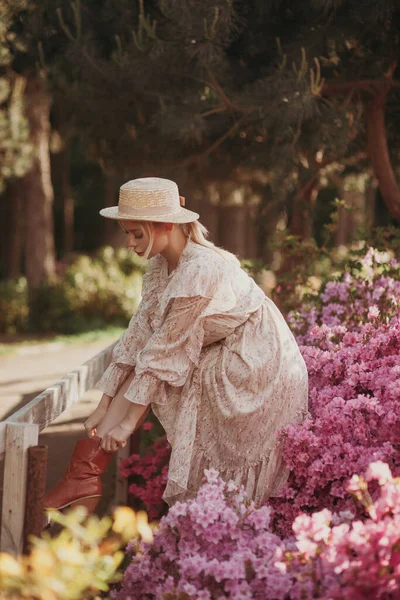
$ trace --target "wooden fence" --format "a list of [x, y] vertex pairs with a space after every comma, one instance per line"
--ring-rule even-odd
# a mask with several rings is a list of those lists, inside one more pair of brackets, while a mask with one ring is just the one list
[[[24, 525], [27, 478], [27, 451], [29, 447], [38, 445], [39, 432], [51, 423], [69, 407], [79, 402], [87, 391], [93, 388], [110, 363], [115, 342], [65, 376], [33, 399], [28, 404], [0, 423], [0, 460], [4, 460], [4, 480], [1, 513], [0, 550], [14, 554], [21, 553], [24, 543]], [[130, 449], [128, 445], [117, 453], [117, 472], [114, 502], [118, 504], [127, 500], [127, 481], [119, 476], [119, 462], [129, 455]]]

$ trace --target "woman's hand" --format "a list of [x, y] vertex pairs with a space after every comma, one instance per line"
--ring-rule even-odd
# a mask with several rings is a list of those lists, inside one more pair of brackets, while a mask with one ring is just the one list
[[127, 426], [123, 424], [119, 424], [102, 438], [101, 447], [107, 452], [114, 452], [121, 448], [125, 447], [127, 443], [127, 440], [134, 431], [134, 427]]
[[103, 394], [99, 404], [95, 410], [84, 423], [84, 426], [89, 437], [93, 437], [96, 433], [96, 429], [104, 417], [107, 411], [112, 400], [110, 396]]

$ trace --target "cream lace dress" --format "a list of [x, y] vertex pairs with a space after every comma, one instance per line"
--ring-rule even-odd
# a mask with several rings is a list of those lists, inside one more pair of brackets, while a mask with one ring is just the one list
[[136, 372], [124, 396], [131, 402], [150, 406], [163, 426], [172, 448], [164, 500], [169, 504], [192, 497], [202, 484], [204, 468], [215, 468], [225, 480], [232, 479], [245, 487], [247, 495], [260, 505], [276, 494], [287, 479], [289, 471], [282, 461], [277, 431], [288, 424], [302, 421], [308, 412], [308, 373], [297, 344], [282, 315], [275, 305], [240, 267], [240, 263], [230, 263], [212, 249], [201, 246], [188, 240], [176, 268], [169, 276], [167, 262], [160, 254], [151, 259], [143, 283], [142, 300], [128, 327], [114, 347], [111, 363], [95, 387], [113, 397], [133, 368]]

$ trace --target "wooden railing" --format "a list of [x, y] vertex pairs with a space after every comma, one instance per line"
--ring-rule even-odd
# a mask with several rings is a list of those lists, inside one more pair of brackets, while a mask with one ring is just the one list
[[[39, 432], [51, 423], [69, 407], [79, 402], [85, 393], [94, 387], [110, 363], [114, 344], [113, 343], [38, 395], [25, 406], [0, 423], [0, 460], [4, 459], [4, 482], [1, 514], [0, 551], [19, 554], [24, 547], [24, 528], [27, 462], [28, 447], [37, 445]], [[127, 500], [127, 482], [119, 476], [118, 462], [129, 455], [130, 449], [128, 445], [117, 453], [117, 472], [114, 502], [118, 504]]]

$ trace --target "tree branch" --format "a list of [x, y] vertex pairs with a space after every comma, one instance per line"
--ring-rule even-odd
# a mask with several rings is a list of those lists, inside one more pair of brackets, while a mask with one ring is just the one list
[[212, 87], [216, 92], [221, 101], [227, 110], [234, 112], [239, 112], [243, 113], [244, 111], [242, 108], [236, 107], [226, 95], [219, 83], [217, 81], [211, 69], [207, 65], [206, 70], [209, 76], [211, 82], [210, 87]]
[[[383, 79], [350, 81], [346, 82], [324, 82], [321, 92], [321, 95], [327, 96], [331, 96], [353, 92], [356, 90], [363, 90], [372, 93], [376, 92], [383, 84], [387, 88], [388, 78], [386, 75]], [[391, 81], [391, 87], [396, 88], [400, 88], [400, 81]]]
[[202, 113], [201, 114], [202, 117], [206, 117], [211, 115], [227, 111], [225, 106], [220, 106], [209, 110]]
[[225, 140], [235, 133], [235, 132], [242, 124], [245, 121], [246, 117], [244, 116], [240, 119], [226, 132], [204, 151], [198, 154], [189, 157], [182, 162], [180, 166], [183, 167], [201, 162], [206, 158], [220, 146]]

